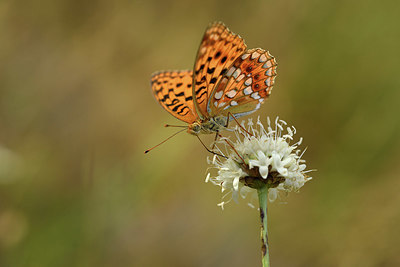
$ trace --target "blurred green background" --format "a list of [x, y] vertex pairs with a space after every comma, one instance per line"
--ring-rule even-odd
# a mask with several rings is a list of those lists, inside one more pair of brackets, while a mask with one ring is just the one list
[[[271, 205], [269, 211], [271, 258], [272, 266], [400, 266], [400, 260], [400, 119], [399, 2], [390, 0], [313, 1], [309, 0], [269, 1], [108, 1], [45, 0], [41, 1], [0, 1], [0, 267], [52, 266], [260, 266], [259, 218], [257, 210], [249, 208], [246, 200], [229, 204], [223, 212], [216, 205], [222, 198], [219, 188], [205, 183], [207, 153], [195, 137], [183, 133], [145, 156], [143, 151], [169, 136], [175, 130], [162, 128], [165, 123], [180, 123], [159, 106], [153, 98], [149, 83], [151, 73], [158, 70], [191, 68], [204, 30], [211, 21], [220, 20], [244, 38], [249, 48], [263, 47], [276, 57], [279, 65], [276, 85], [270, 98], [256, 115], [279, 117], [296, 126], [308, 149], [304, 156], [310, 169], [318, 169], [312, 175], [315, 179], [303, 187], [300, 194], [293, 194]], [[213, 137], [205, 137], [205, 142], [210, 143]]]

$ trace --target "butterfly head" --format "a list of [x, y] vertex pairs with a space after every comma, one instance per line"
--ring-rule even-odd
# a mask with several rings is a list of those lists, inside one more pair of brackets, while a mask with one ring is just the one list
[[202, 125], [201, 122], [195, 122], [193, 123], [188, 125], [188, 130], [186, 131], [190, 134], [195, 135], [201, 134], [200, 133], [202, 129]]

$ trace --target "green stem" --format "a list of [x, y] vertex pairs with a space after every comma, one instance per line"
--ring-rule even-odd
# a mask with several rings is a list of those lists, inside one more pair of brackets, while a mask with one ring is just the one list
[[262, 262], [262, 266], [264, 267], [268, 267], [270, 266], [269, 257], [269, 253], [267, 225], [267, 214], [268, 192], [268, 186], [264, 184], [265, 185], [257, 189], [258, 195], [260, 212], [261, 224], [261, 240]]

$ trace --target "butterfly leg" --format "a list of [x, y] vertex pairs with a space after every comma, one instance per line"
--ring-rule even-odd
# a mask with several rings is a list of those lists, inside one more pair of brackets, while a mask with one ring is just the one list
[[215, 137], [211, 150], [213, 151], [215, 147], [217, 140], [219, 136], [219, 131], [217, 131]]
[[241, 129], [251, 136], [253, 136], [253, 134], [252, 134], [248, 131], [242, 126], [231, 112], [228, 112], [227, 117], [227, 125], [224, 127], [226, 128], [228, 127], [229, 121], [229, 117], [231, 116], [236, 122]]
[[200, 142], [207, 151], [212, 154], [226, 158], [227, 158], [227, 157], [221, 154], [215, 152], [209, 149], [202, 141], [198, 135], [196, 135]]
[[[231, 143], [225, 138], [224, 141], [225, 139], [225, 141], [237, 155], [242, 161], [243, 165], [245, 163], [244, 159], [242, 157], [237, 151]], [[222, 135], [218, 134], [218, 136], [222, 138]], [[225, 158], [227, 158], [226, 156]]]

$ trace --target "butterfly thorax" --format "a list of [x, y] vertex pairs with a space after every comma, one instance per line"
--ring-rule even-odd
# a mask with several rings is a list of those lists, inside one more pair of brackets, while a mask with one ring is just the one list
[[188, 133], [192, 134], [193, 135], [206, 134], [210, 134], [218, 132], [226, 127], [227, 123], [227, 117], [223, 116], [216, 116], [218, 117], [197, 121], [193, 123], [188, 126]]

